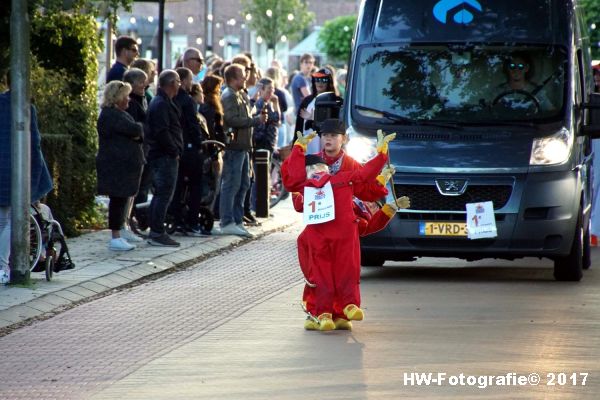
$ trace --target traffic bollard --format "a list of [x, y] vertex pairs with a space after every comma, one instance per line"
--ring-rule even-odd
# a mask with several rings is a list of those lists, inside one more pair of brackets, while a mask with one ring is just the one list
[[255, 151], [255, 174], [256, 196], [256, 209], [255, 211], [256, 217], [263, 218], [268, 218], [269, 214], [270, 200], [270, 154], [269, 150], [263, 149], [259, 149]]

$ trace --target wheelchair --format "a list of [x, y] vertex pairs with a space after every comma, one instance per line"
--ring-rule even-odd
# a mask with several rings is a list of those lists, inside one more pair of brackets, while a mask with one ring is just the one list
[[46, 281], [51, 281], [54, 273], [75, 268], [75, 264], [70, 256], [65, 237], [60, 223], [53, 218], [49, 208], [45, 204], [30, 205], [30, 272], [45, 272]]

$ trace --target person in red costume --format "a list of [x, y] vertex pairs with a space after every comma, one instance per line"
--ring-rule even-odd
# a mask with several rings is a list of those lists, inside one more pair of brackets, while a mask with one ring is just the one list
[[[399, 209], [405, 209], [410, 207], [410, 200], [407, 196], [402, 196], [393, 203], [385, 203], [381, 209], [374, 203], [367, 204], [356, 198], [354, 198], [353, 210], [356, 217], [356, 222], [358, 226], [358, 233], [360, 237], [375, 233], [385, 228]], [[307, 316], [304, 327], [308, 330], [315, 330], [319, 329], [318, 320], [307, 311], [307, 304], [314, 304], [315, 290], [314, 279], [310, 275], [310, 271], [307, 267], [308, 244], [304, 232], [298, 237], [298, 251], [299, 263], [305, 279], [305, 287], [303, 293], [302, 304]], [[334, 309], [333, 318], [336, 330], [352, 330], [352, 324], [343, 314], [340, 310], [339, 302], [334, 299]], [[304, 199], [302, 193], [294, 192], [292, 196], [293, 205], [296, 211], [302, 212]], [[359, 271], [360, 275], [360, 265], [358, 265]], [[360, 290], [357, 285], [356, 290]], [[357, 292], [357, 297], [361, 294]]]
[[395, 134], [385, 136], [378, 131], [377, 155], [362, 167], [351, 171], [339, 171], [336, 175], [329, 174], [329, 168], [321, 157], [314, 155], [304, 156], [307, 143], [315, 137], [315, 132], [304, 137], [300, 132], [291, 154], [282, 166], [283, 184], [289, 192], [302, 192], [305, 198], [303, 212], [307, 226], [301, 235], [303, 239], [298, 246], [306, 246], [304, 267], [309, 271], [308, 276], [314, 277], [314, 304], [310, 302], [306, 305], [308, 314], [315, 316], [319, 331], [335, 330], [334, 316], [334, 301], [339, 304], [345, 320], [363, 320], [364, 314], [360, 307], [360, 294], [358, 287], [360, 272], [360, 251], [358, 227], [353, 209], [353, 196], [371, 184], [378, 184], [375, 179], [387, 160], [388, 143], [394, 138]]

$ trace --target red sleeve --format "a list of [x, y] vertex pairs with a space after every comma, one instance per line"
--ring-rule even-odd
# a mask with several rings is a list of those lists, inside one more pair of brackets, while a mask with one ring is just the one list
[[358, 172], [361, 181], [367, 182], [374, 181], [384, 166], [387, 161], [387, 155], [382, 153], [378, 153], [375, 157], [365, 163], [364, 165]]
[[293, 194], [292, 192], [292, 198], [294, 209], [298, 212], [303, 212], [303, 194], [302, 194], [298, 192], [294, 192]]
[[[361, 200], [366, 201], [376, 201], [382, 198], [387, 196], [388, 191], [385, 187], [380, 184], [375, 180], [376, 176], [372, 181], [366, 182], [354, 188], [354, 195]], [[355, 160], [349, 156], [345, 155], [343, 168], [344, 170], [353, 171], [363, 167]]]
[[299, 146], [294, 145], [290, 155], [283, 163], [281, 169], [283, 185], [288, 192], [302, 192], [306, 181], [305, 156], [303, 149]]
[[364, 236], [375, 233], [385, 228], [391, 219], [387, 214], [380, 210], [373, 214], [371, 218], [368, 222], [366, 227], [365, 227], [363, 232], [359, 232], [360, 236]]

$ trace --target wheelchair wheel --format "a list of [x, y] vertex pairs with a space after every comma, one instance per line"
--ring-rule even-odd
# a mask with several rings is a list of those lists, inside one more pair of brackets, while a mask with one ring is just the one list
[[206, 207], [201, 207], [200, 212], [198, 217], [199, 223], [203, 230], [210, 233], [214, 225], [214, 216], [210, 209]]
[[54, 264], [54, 255], [49, 252], [50, 254], [47, 255], [45, 262], [45, 272], [46, 280], [51, 282], [53, 275], [55, 262]]
[[177, 229], [177, 225], [175, 221], [175, 218], [169, 213], [167, 213], [165, 217], [164, 225], [166, 233], [170, 235], [174, 234], [175, 233]]
[[281, 173], [281, 161], [275, 157], [272, 157], [271, 161], [270, 172], [271, 187], [270, 188], [270, 207], [274, 207], [281, 200], [287, 197], [288, 194], [283, 185]]
[[40, 226], [36, 219], [33, 215], [30, 215], [30, 265], [30, 271], [34, 271], [41, 256], [43, 244], [42, 243], [42, 235]]

